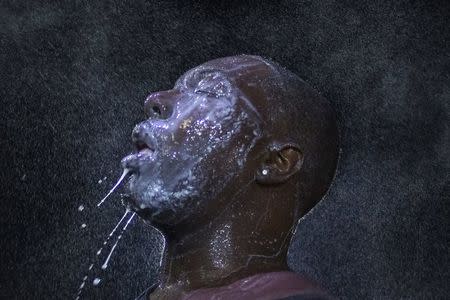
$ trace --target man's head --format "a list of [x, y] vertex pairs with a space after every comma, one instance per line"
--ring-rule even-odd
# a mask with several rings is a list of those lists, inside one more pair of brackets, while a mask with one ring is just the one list
[[[213, 60], [190, 70], [179, 78], [172, 90], [150, 94], [144, 103], [148, 119], [134, 127], [132, 138], [137, 151], [122, 160], [123, 167], [131, 170], [132, 174], [128, 187], [131, 193], [130, 206], [144, 218], [157, 225], [168, 228], [188, 225], [192, 227], [203, 224], [223, 214], [229, 205], [245, 201], [258, 202], [262, 192], [271, 197], [291, 195], [296, 206], [289, 205], [285, 208], [297, 211], [292, 216], [297, 217], [304, 214], [320, 200], [331, 182], [337, 161], [338, 149], [336, 121], [328, 102], [321, 97], [298, 77], [274, 63], [257, 56], [242, 55]], [[253, 195], [258, 199], [247, 199]]]

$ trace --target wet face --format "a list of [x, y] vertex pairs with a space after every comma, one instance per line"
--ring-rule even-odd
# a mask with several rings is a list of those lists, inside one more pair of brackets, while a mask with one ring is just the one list
[[178, 79], [172, 90], [154, 93], [148, 96], [145, 103], [145, 110], [149, 118], [135, 126], [131, 136], [137, 151], [121, 160], [123, 167], [129, 169], [132, 175], [128, 183], [130, 193], [129, 206], [153, 222], [164, 224], [176, 224], [192, 216], [203, 207], [213, 205], [216, 197], [248, 167], [249, 154], [262, 135], [262, 124], [261, 117], [248, 96], [239, 86], [242, 79], [236, 69], [242, 68], [245, 72], [246, 64], [237, 59], [206, 63], [189, 71]]

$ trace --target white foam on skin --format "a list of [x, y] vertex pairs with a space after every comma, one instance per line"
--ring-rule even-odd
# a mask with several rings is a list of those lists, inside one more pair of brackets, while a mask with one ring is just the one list
[[[155, 210], [153, 217], [166, 210], [178, 211], [191, 208], [187, 206], [187, 199], [193, 199], [199, 196], [207, 182], [211, 180], [210, 173], [206, 174], [199, 164], [203, 159], [208, 158], [211, 152], [227, 148], [237, 135], [243, 131], [251, 131], [245, 135], [246, 141], [238, 144], [233, 163], [225, 166], [230, 174], [219, 179], [208, 197], [212, 197], [221, 191], [230, 179], [245, 166], [249, 153], [261, 136], [261, 127], [264, 121], [254, 105], [236, 88], [230, 86], [227, 79], [223, 78], [225, 83], [216, 88], [208, 80], [204, 79], [199, 81], [196, 88], [188, 87], [186, 81], [180, 81], [174, 87], [182, 92], [173, 107], [173, 116], [168, 119], [154, 119], [145, 121], [148, 133], [158, 138], [157, 158], [149, 165], [142, 165], [141, 172], [133, 174], [128, 186], [136, 197], [136, 201], [139, 208], [143, 209], [150, 207]], [[174, 131], [178, 130], [185, 131], [184, 140], [179, 140], [175, 143]], [[165, 146], [168, 140], [172, 141], [168, 145], [172, 144], [170, 148]], [[211, 96], [211, 90], [217, 96]], [[216, 73], [211, 78], [215, 80]], [[239, 100], [241, 105], [236, 105]]]
[[[224, 124], [219, 122], [207, 124], [204, 119], [197, 120], [188, 130], [189, 136], [193, 137], [200, 136], [184, 144], [183, 153], [173, 152], [169, 158], [176, 159], [176, 165], [168, 166], [165, 162], [166, 157], [161, 157], [154, 163], [150, 172], [141, 173], [140, 176], [133, 177], [130, 183], [130, 190], [141, 196], [139, 207], [143, 209], [147, 207], [156, 208], [155, 216], [165, 209], [178, 210], [185, 206], [184, 200], [198, 195], [208, 180], [197, 168], [199, 163], [214, 150], [226, 148], [236, 134], [241, 132], [243, 124], [252, 124], [253, 129], [245, 136], [252, 140], [244, 144], [240, 143], [235, 168], [231, 173], [235, 173], [243, 168], [250, 151], [261, 136], [259, 124], [254, 115], [250, 116], [244, 111], [232, 117], [236, 110], [228, 105], [227, 114], [217, 111], [219, 115], [214, 115], [215, 110], [207, 114], [209, 118], [219, 117]], [[221, 178], [216, 187], [216, 193], [225, 185], [229, 178]], [[205, 130], [207, 136], [199, 135], [197, 130]], [[207, 147], [199, 147], [198, 145], [203, 144], [202, 140], [207, 141]], [[226, 134], [221, 126], [232, 127], [227, 129]], [[178, 153], [176, 157], [172, 157], [174, 153]], [[247, 119], [254, 119], [249, 123]], [[227, 108], [221, 105], [221, 109]]]

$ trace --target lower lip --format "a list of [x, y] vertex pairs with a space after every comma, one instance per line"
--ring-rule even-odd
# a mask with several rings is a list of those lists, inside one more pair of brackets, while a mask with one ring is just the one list
[[154, 160], [155, 154], [155, 152], [149, 149], [144, 149], [136, 153], [134, 153], [129, 155], [122, 159], [121, 163], [123, 168], [126, 169], [138, 169], [141, 165]]

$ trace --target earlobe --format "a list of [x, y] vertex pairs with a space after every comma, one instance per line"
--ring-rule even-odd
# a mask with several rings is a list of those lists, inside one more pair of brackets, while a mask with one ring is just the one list
[[278, 184], [286, 181], [300, 170], [303, 162], [303, 155], [298, 146], [293, 144], [286, 144], [280, 147], [275, 147], [268, 152], [256, 173], [256, 179], [259, 184]]

